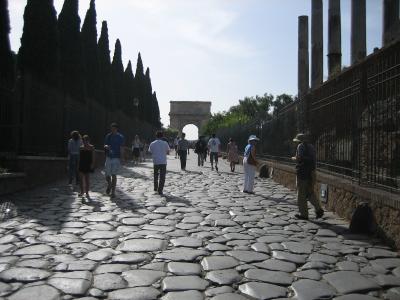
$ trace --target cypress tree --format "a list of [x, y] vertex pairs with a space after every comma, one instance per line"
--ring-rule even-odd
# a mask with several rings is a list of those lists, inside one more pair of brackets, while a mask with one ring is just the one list
[[129, 61], [124, 73], [124, 80], [125, 88], [124, 86], [125, 94], [125, 101], [124, 99], [125, 105], [124, 103], [125, 110], [127, 114], [128, 115], [134, 118], [138, 117], [137, 116], [137, 106], [136, 108], [134, 104], [135, 92], [135, 79], [133, 74], [131, 61]]
[[53, 4], [53, 0], [28, 0], [24, 13], [24, 25], [18, 57], [18, 67], [22, 72], [29, 71], [37, 78], [46, 82], [52, 85], [58, 85], [58, 79], [59, 47], [56, 12]]
[[114, 92], [116, 105], [118, 109], [125, 110], [125, 105], [124, 101], [125, 95], [124, 97], [125, 92], [124, 77], [124, 69], [122, 61], [122, 49], [121, 44], [119, 39], [117, 39], [115, 44], [114, 55], [113, 54], [112, 68], [113, 88]]
[[14, 84], [15, 78], [15, 71], [13, 55], [11, 51], [9, 36], [10, 30], [10, 23], [8, 7], [8, 0], [0, 0], [0, 66], [2, 66], [0, 69], [0, 86], [8, 88], [12, 88]]
[[91, 0], [89, 9], [87, 11], [81, 31], [81, 36], [83, 55], [86, 87], [87, 92], [88, 96], [98, 100], [100, 103], [99, 94], [99, 64], [98, 60], [97, 39], [97, 19], [95, 7], [95, 0]]
[[107, 22], [103, 20], [102, 24], [101, 33], [98, 43], [99, 66], [100, 82], [101, 97], [102, 99], [101, 103], [102, 103], [111, 110], [115, 110], [116, 106], [115, 99], [113, 91], [113, 87], [111, 69], [111, 65], [109, 45], [108, 29]]
[[154, 107], [153, 114], [154, 120], [153, 124], [158, 128], [161, 128], [160, 115], [160, 113], [158, 101], [157, 97], [156, 92], [153, 92], [152, 98], [153, 104], [153, 109]]
[[146, 70], [144, 82], [145, 86], [145, 90], [144, 105], [145, 118], [149, 123], [154, 124], [154, 114], [153, 99], [152, 92], [153, 94], [151, 80], [150, 75], [150, 71], [148, 67]]
[[78, 0], [65, 0], [64, 4], [58, 19], [58, 27], [60, 39], [60, 67], [61, 83], [65, 92], [78, 99], [83, 100], [84, 98], [84, 87], [82, 49], [80, 30], [80, 23], [81, 21], [78, 12]]
[[140, 52], [139, 51], [137, 62], [135, 76], [135, 97], [139, 99], [138, 112], [140, 120], [141, 119], [146, 120], [146, 110], [145, 105], [146, 101], [145, 96], [145, 77], [143, 71], [143, 63], [142, 61]]

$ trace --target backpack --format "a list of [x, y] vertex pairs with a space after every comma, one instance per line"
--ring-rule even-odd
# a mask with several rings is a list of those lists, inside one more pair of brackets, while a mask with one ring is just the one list
[[374, 218], [372, 210], [368, 204], [369, 203], [364, 202], [360, 203], [359, 203], [353, 213], [351, 220], [349, 230], [350, 228], [350, 232], [360, 234], [368, 234], [372, 232], [374, 227]]

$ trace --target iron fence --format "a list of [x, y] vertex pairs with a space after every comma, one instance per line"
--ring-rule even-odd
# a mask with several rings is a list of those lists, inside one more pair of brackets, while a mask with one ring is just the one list
[[295, 153], [295, 145], [291, 142], [297, 130], [306, 130], [311, 133], [312, 141], [316, 148], [318, 168], [323, 171], [350, 178], [360, 184], [383, 188], [393, 192], [400, 192], [400, 41], [370, 55], [363, 61], [345, 70], [305, 96], [301, 101], [297, 101], [287, 106], [269, 120], [255, 119], [251, 123], [229, 128], [219, 129], [218, 134], [224, 143], [231, 136], [237, 140], [241, 149], [245, 145], [247, 137], [251, 134], [259, 134], [262, 140], [258, 148], [259, 153], [266, 158], [291, 164], [289, 157]]

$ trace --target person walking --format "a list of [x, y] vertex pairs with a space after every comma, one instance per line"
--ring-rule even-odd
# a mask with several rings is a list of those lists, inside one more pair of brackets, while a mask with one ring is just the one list
[[213, 170], [213, 163], [215, 160], [215, 168], [217, 172], [218, 170], [218, 158], [220, 150], [220, 146], [221, 144], [219, 138], [217, 138], [215, 132], [213, 135], [212, 133], [212, 138], [210, 138], [208, 142], [208, 146], [210, 154], [211, 169]]
[[185, 133], [182, 133], [181, 138], [178, 143], [178, 153], [180, 160], [181, 166], [181, 170], [186, 170], [186, 165], [187, 155], [189, 151], [189, 143], [185, 138]]
[[140, 150], [141, 144], [140, 139], [138, 135], [135, 135], [135, 137], [132, 143], [132, 152], [133, 160], [134, 164], [138, 165], [139, 164], [140, 156]]
[[300, 133], [292, 140], [298, 144], [296, 152], [296, 156], [292, 157], [292, 160], [296, 161], [297, 192], [297, 200], [299, 213], [294, 216], [299, 219], [308, 220], [308, 208], [307, 201], [310, 201], [315, 210], [316, 218], [320, 218], [324, 215], [324, 211], [321, 206], [321, 204], [315, 193], [316, 171], [316, 152], [314, 147], [310, 143], [310, 137], [308, 134]]
[[167, 154], [169, 154], [170, 149], [168, 143], [163, 140], [163, 132], [159, 130], [156, 134], [156, 140], [151, 143], [149, 147], [149, 152], [151, 152], [152, 157], [153, 161], [154, 179], [154, 191], [163, 196], [163, 190], [165, 182], [166, 173], [167, 159]]
[[231, 137], [229, 140], [229, 142], [227, 145], [227, 159], [230, 163], [231, 172], [234, 172], [235, 170], [235, 165], [239, 162], [238, 149], [238, 148], [235, 142]]
[[253, 194], [254, 182], [256, 167], [258, 163], [256, 159], [256, 145], [259, 140], [255, 135], [250, 135], [249, 139], [248, 140], [248, 144], [245, 148], [243, 161], [244, 175], [244, 185], [243, 192], [246, 193]]
[[197, 154], [198, 158], [198, 166], [204, 166], [204, 158], [206, 154], [207, 150], [207, 145], [205, 141], [203, 136], [200, 136], [198, 140], [195, 145], [195, 150], [193, 151]]
[[83, 196], [84, 192], [89, 200], [90, 198], [89, 194], [90, 184], [90, 180], [89, 176], [91, 172], [93, 172], [95, 164], [95, 154], [94, 156], [95, 151], [94, 146], [90, 143], [90, 139], [88, 135], [84, 135], [82, 141], [83, 139], [83, 144], [80, 148], [79, 163], [79, 169], [81, 181], [80, 193], [79, 196]]
[[175, 158], [179, 157], [178, 156], [178, 148], [179, 140], [180, 140], [178, 136], [174, 139], [174, 146], [175, 154]]
[[81, 137], [78, 131], [72, 131], [71, 133], [71, 137], [68, 142], [67, 151], [68, 149], [68, 166], [69, 184], [72, 184], [73, 179], [75, 178], [76, 184], [78, 185], [80, 181], [79, 178], [78, 163], [79, 159], [79, 154], [80, 148], [82, 144]]
[[115, 192], [117, 180], [117, 175], [119, 171], [121, 163], [121, 157], [124, 157], [123, 148], [125, 141], [124, 136], [119, 132], [118, 123], [111, 123], [111, 131], [107, 134], [105, 138], [104, 147], [106, 155], [105, 168], [105, 175], [107, 183], [106, 194], [110, 195], [113, 199], [115, 196]]

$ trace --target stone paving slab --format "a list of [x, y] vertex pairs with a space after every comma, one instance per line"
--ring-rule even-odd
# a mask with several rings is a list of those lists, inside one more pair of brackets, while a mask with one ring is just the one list
[[172, 156], [168, 157], [168, 171], [164, 197], [153, 192], [152, 165], [148, 162], [135, 166], [126, 163], [118, 179], [117, 196], [114, 200], [104, 194], [105, 183], [102, 172], [93, 173], [91, 199], [77, 197], [77, 188], [60, 183], [13, 195], [6, 199], [14, 210], [0, 222], [0, 299], [16, 300], [25, 299], [83, 299], [87, 300], [102, 299], [213, 299], [217, 300], [254, 299], [400, 299], [400, 258], [397, 252], [371, 237], [348, 234], [348, 223], [328, 211], [322, 219], [314, 220], [314, 212], [310, 209], [310, 222], [293, 218], [297, 211], [295, 193], [269, 179], [256, 179], [254, 195], [240, 193], [243, 181], [242, 167], [238, 166], [236, 173], [231, 173], [225, 160], [220, 162], [219, 171], [212, 171], [208, 161], [204, 167], [196, 167], [197, 158], [190, 153], [186, 172], [179, 170], [179, 160]]

